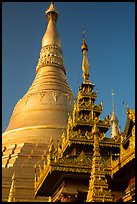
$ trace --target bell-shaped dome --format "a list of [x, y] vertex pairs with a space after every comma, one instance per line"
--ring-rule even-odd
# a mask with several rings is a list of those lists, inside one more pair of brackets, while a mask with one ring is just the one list
[[64, 129], [67, 123], [68, 113], [71, 113], [73, 108], [74, 97], [72, 92], [69, 86], [66, 78], [66, 74], [64, 62], [62, 52], [61, 45], [61, 41], [56, 29], [56, 25], [57, 13], [54, 7], [53, 3], [51, 3], [50, 8], [47, 10], [46, 15], [48, 20], [48, 24], [46, 32], [42, 40], [42, 48], [40, 54], [40, 56], [36, 70], [36, 76], [31, 86], [25, 95], [19, 100], [14, 109], [7, 128], [3, 135], [3, 139], [2, 141], [4, 146], [8, 146], [13, 144], [25, 142], [30, 143], [44, 143], [48, 144], [51, 137], [56, 140], [61, 140], [62, 129]]

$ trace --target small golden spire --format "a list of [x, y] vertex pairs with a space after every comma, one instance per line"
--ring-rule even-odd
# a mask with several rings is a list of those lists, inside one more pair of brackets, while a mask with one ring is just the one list
[[83, 54], [82, 68], [83, 72], [82, 76], [84, 80], [84, 82], [90, 81], [89, 80], [89, 75], [90, 77], [89, 72], [89, 65], [87, 57], [88, 46], [86, 44], [85, 38], [84, 33], [85, 35], [85, 31], [84, 29], [82, 33], [83, 37], [83, 42], [81, 47]]
[[11, 184], [9, 196], [7, 202], [15, 202], [15, 172], [12, 177], [12, 183]]
[[88, 190], [86, 202], [103, 202], [106, 200], [109, 202], [113, 202], [113, 197], [111, 196], [111, 192], [109, 189], [109, 188], [106, 177], [105, 167], [100, 153], [99, 144], [99, 130], [96, 123], [94, 123], [94, 126], [92, 132], [94, 135], [94, 145], [92, 161], [91, 174], [89, 184], [89, 188]]
[[112, 94], [111, 92], [112, 96], [112, 110], [113, 112], [115, 108], [114, 107], [114, 97], [115, 93], [113, 92], [113, 88], [112, 90]]
[[118, 135], [119, 128], [118, 127], [118, 120], [115, 113], [114, 100], [114, 96], [115, 94], [112, 88], [112, 114], [111, 119], [112, 127], [111, 138], [112, 138]]

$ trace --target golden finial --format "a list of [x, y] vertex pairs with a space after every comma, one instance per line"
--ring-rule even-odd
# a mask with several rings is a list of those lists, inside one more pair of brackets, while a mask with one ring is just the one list
[[119, 130], [118, 125], [118, 120], [115, 113], [114, 100], [114, 96], [115, 94], [112, 88], [112, 115], [111, 119], [112, 127], [111, 138], [112, 138], [118, 135], [118, 128]]
[[89, 75], [90, 77], [89, 72], [89, 65], [88, 61], [87, 56], [88, 47], [87, 47], [85, 39], [85, 31], [84, 28], [82, 32], [83, 40], [81, 48], [83, 53], [83, 58], [82, 65], [83, 75], [82, 76], [84, 80], [84, 82], [89, 81]]
[[111, 92], [112, 96], [112, 111], [114, 111], [115, 110], [114, 105], [114, 96], [115, 94], [112, 88]]
[[85, 35], [84, 37], [86, 31], [85, 30], [82, 25], [82, 33], [83, 39], [85, 39]]
[[86, 44], [85, 38], [85, 34], [86, 32], [84, 28], [82, 28], [82, 36], [83, 42], [81, 48], [83, 53], [84, 48], [86, 51], [88, 51], [88, 48]]
[[[54, 2], [51, 2], [49, 8], [45, 13], [46, 13], [47, 19], [54, 19], [53, 18], [53, 17], [53, 15], [56, 22], [58, 15], [58, 13], [56, 9], [55, 10]], [[50, 16], [47, 15], [52, 12], [52, 15], [51, 16], [52, 18], [50, 18]], [[55, 13], [57, 15], [54, 15]]]
[[50, 5], [49, 9], [55, 9], [54, 4], [54, 2], [51, 2]]

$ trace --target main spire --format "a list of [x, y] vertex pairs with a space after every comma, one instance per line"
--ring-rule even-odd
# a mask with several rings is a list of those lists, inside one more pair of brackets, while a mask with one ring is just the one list
[[18, 143], [24, 142], [37, 143], [48, 143], [51, 134], [55, 140], [61, 140], [62, 127], [63, 128], [66, 126], [68, 117], [68, 111], [71, 115], [74, 101], [74, 96], [68, 83], [66, 77], [66, 71], [63, 56], [61, 44], [61, 39], [57, 31], [56, 22], [58, 17], [58, 13], [55, 7], [53, 2], [51, 2], [49, 7], [46, 11], [46, 16], [48, 23], [45, 33], [42, 40], [42, 47], [40, 51], [40, 55], [36, 69], [36, 75], [30, 87], [27, 92], [18, 102], [15, 107], [8, 126], [6, 130], [3, 135], [3, 145]]
[[56, 10], [53, 2], [52, 1], [49, 7], [50, 8], [45, 11], [46, 17], [46, 18], [48, 22], [47, 28], [42, 40], [42, 47], [46, 46], [47, 45], [58, 45], [56, 46], [61, 47], [61, 39], [57, 30], [56, 26], [56, 22], [58, 18], [58, 14], [57, 10]]

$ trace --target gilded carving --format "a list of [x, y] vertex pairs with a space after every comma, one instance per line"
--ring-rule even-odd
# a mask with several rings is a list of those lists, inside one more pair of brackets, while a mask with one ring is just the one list
[[61, 48], [57, 46], [53, 46], [47, 45], [43, 47], [42, 48], [40, 54], [40, 58], [38, 62], [38, 64], [36, 69], [38, 72], [38, 69], [44, 66], [46, 65], [44, 64], [54, 64], [60, 66], [61, 69], [65, 72], [64, 62], [62, 54]]
[[[106, 138], [106, 133], [110, 128], [111, 123], [111, 119], [109, 114], [101, 121], [99, 117], [102, 112], [102, 101], [99, 105], [95, 105], [94, 102], [97, 97], [97, 91], [92, 92], [94, 85], [89, 80], [89, 66], [86, 54], [88, 49], [84, 41], [83, 43], [82, 49], [83, 55], [83, 61], [82, 66], [84, 82], [82, 84], [79, 89], [78, 94], [77, 100], [74, 105], [72, 116], [68, 115], [68, 123], [62, 134], [62, 144], [55, 146], [53, 140], [50, 140], [49, 151], [47, 157], [47, 161], [44, 160], [44, 167], [39, 166], [36, 179], [36, 187], [40, 186], [48, 174], [49, 176], [51, 172], [54, 174], [54, 171], [66, 172], [87, 174], [91, 173], [89, 184], [88, 194], [87, 198], [87, 202], [113, 202], [113, 198], [111, 194], [106, 177], [106, 174], [109, 174], [112, 178], [114, 173], [120, 169], [121, 167], [134, 158], [134, 150], [135, 146], [134, 141], [132, 136], [128, 138], [129, 142], [129, 146], [125, 150], [123, 146], [125, 139], [120, 133], [114, 138]], [[56, 63], [59, 65], [63, 66], [62, 61], [62, 54], [60, 49], [56, 46], [50, 46], [48, 47], [44, 46], [41, 51], [40, 60], [37, 69], [42, 66], [47, 59], [47, 63]], [[63, 193], [61, 198], [56, 195], [62, 202], [66, 202], [70, 199], [70, 195], [65, 197]], [[58, 99], [58, 93], [53, 90], [52, 95], [56, 103]], [[129, 109], [127, 110], [130, 119], [135, 120]], [[71, 102], [69, 94], [64, 94], [65, 99]], [[112, 152], [116, 147], [117, 152], [120, 148], [120, 153], [112, 154]], [[131, 132], [133, 136], [136, 130], [133, 128]], [[89, 154], [88, 148], [92, 150]], [[111, 159], [114, 155], [115, 160]], [[52, 53], [54, 48], [54, 54]], [[102, 152], [105, 148], [105, 150], [102, 154]], [[100, 151], [100, 146], [101, 148], [101, 154]]]
[[58, 96], [57, 92], [53, 91], [52, 94], [55, 101], [56, 102], [58, 98]]
[[46, 92], [42, 92], [41, 95], [40, 100], [41, 102], [44, 96], [45, 96]]
[[92, 131], [94, 135], [94, 147], [93, 151], [94, 151], [93, 155], [92, 164], [91, 175], [89, 184], [89, 188], [86, 202], [103, 202], [108, 200], [112, 202], [113, 202], [113, 197], [111, 196], [111, 192], [109, 188], [108, 189], [108, 184], [106, 178], [105, 179], [106, 170], [99, 152], [99, 141], [98, 136], [99, 138], [99, 130], [96, 124], [95, 124], [93, 129]]
[[26, 107], [28, 100], [29, 102], [30, 95], [27, 95], [26, 98], [24, 105], [25, 104]]

